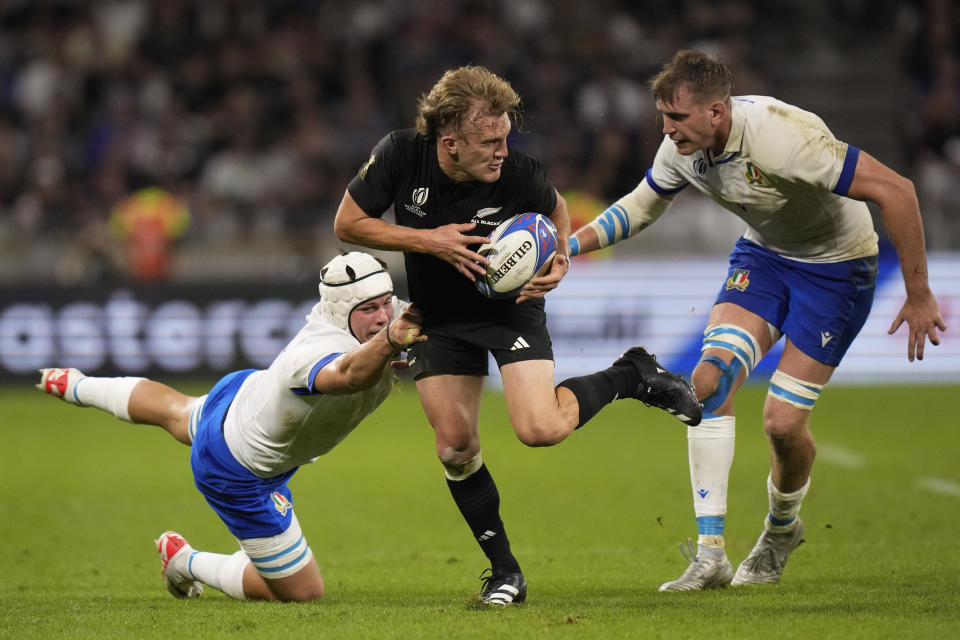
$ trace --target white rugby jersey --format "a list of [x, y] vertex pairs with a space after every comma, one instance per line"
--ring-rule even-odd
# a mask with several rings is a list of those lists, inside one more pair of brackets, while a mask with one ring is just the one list
[[732, 97], [732, 125], [723, 153], [715, 156], [710, 150], [701, 150], [689, 156], [682, 156], [666, 135], [644, 179], [660, 195], [670, 195], [691, 184], [748, 223], [744, 237], [788, 258], [809, 262], [835, 262], [878, 254], [878, 240], [869, 211], [865, 203], [845, 197], [855, 170], [859, 149], [837, 140], [819, 116], [765, 95]]
[[[255, 372], [244, 381], [237, 393], [224, 421], [224, 438], [232, 454], [245, 467], [258, 476], [268, 478], [313, 461], [336, 446], [368, 415], [384, 401], [392, 388], [393, 372], [391, 366], [386, 366], [380, 380], [370, 389], [351, 394], [327, 395], [315, 392], [312, 387], [317, 372], [361, 344], [353, 335], [330, 324], [321, 317], [318, 302], [307, 317], [307, 323], [276, 358], [268, 369]], [[394, 318], [399, 316], [403, 305], [393, 298]]]

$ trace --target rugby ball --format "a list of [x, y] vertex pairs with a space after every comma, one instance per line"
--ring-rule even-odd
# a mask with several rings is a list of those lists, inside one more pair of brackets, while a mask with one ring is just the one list
[[476, 251], [490, 261], [485, 276], [476, 280], [477, 289], [488, 298], [507, 298], [516, 297], [523, 286], [533, 278], [548, 272], [557, 248], [556, 228], [550, 219], [541, 214], [529, 212], [517, 215], [505, 221], [490, 233], [488, 241]]

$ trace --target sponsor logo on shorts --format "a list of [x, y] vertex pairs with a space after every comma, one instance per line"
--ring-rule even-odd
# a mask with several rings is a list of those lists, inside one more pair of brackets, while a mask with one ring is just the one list
[[519, 350], [523, 349], [530, 348], [530, 346], [526, 340], [520, 335], [515, 341], [513, 345], [510, 350]]
[[749, 286], [749, 270], [741, 269], [737, 268], [726, 282], [726, 290], [734, 289], [734, 288], [742, 292]]
[[286, 516], [287, 512], [291, 509], [292, 505], [286, 497], [277, 491], [273, 493], [271, 497], [274, 504], [275, 509], [279, 512], [282, 517]]
[[822, 348], [825, 348], [830, 341], [834, 336], [829, 332], [821, 331], [821, 338]]

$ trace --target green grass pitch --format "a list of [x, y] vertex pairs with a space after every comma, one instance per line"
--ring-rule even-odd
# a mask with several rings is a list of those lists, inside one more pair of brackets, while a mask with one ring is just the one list
[[[811, 423], [820, 451], [805, 506], [806, 542], [793, 554], [781, 584], [686, 594], [659, 594], [656, 587], [685, 569], [676, 543], [695, 533], [689, 488], [684, 427], [667, 415], [632, 401], [618, 401], [559, 446], [532, 450], [519, 443], [506, 421], [503, 398], [492, 392], [484, 399], [481, 430], [486, 460], [499, 485], [507, 530], [530, 585], [528, 604], [503, 610], [482, 610], [473, 601], [485, 561], [448, 495], [431, 436], [410, 383], [406, 383], [337, 449], [299, 472], [291, 482], [297, 513], [327, 581], [327, 598], [315, 604], [239, 603], [209, 588], [198, 600], [176, 601], [163, 589], [152, 539], [166, 528], [178, 529], [196, 548], [231, 553], [237, 544], [192, 486], [187, 449], [156, 428], [128, 425], [94, 409], [77, 409], [27, 388], [0, 388], [3, 461], [0, 474], [0, 638], [570, 638], [943, 638], [960, 636], [960, 465], [960, 430], [955, 409], [960, 387], [830, 387], [819, 402]], [[749, 387], [737, 398], [740, 414], [726, 533], [731, 562], [740, 563], [756, 539], [766, 507], [767, 449], [759, 418], [765, 387]], [[183, 390], [202, 393], [204, 386], [182, 385]]]

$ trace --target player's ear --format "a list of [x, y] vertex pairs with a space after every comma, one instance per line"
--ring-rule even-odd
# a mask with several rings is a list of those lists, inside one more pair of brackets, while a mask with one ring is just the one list
[[709, 108], [711, 116], [711, 119], [717, 122], [721, 121], [724, 117], [728, 110], [727, 102], [724, 100], [719, 100], [712, 102]]
[[452, 135], [445, 135], [440, 138], [440, 143], [442, 147], [446, 152], [452, 156], [455, 156], [457, 153], [457, 144], [456, 137]]

